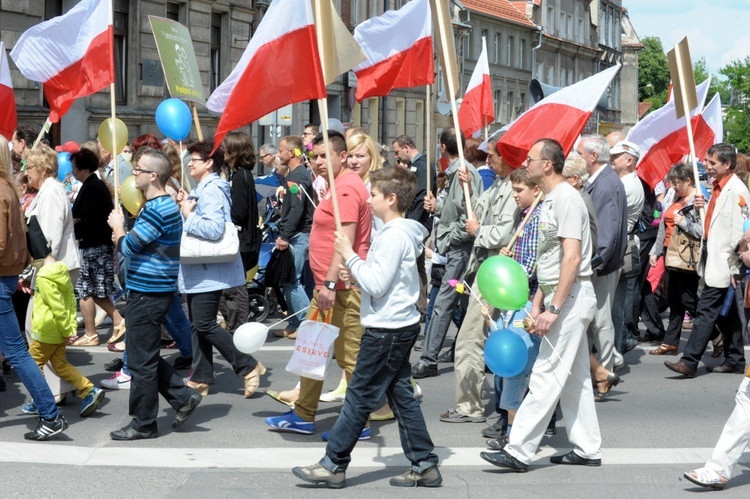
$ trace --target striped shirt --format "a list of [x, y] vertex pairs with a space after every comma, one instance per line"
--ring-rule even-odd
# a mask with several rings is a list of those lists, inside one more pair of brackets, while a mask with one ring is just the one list
[[[522, 233], [516, 241], [513, 252], [513, 257], [525, 270], [529, 278], [529, 284], [530, 296], [533, 297], [536, 292], [538, 282], [536, 274], [537, 260], [537, 249], [539, 222], [539, 215], [541, 211], [542, 203], [539, 203], [532, 214], [524, 228]], [[521, 219], [527, 214], [529, 207], [520, 213]]]
[[118, 241], [118, 250], [128, 261], [126, 286], [128, 290], [144, 293], [168, 293], [177, 291], [176, 283], [179, 269], [179, 257], [182, 228], [182, 218], [178, 206], [169, 195], [164, 195], [146, 201], [144, 208], [136, 220], [132, 230]]

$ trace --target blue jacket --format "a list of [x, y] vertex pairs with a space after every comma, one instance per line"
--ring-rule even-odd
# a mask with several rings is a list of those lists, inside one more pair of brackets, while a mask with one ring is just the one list
[[[225, 228], [225, 223], [231, 223], [230, 187], [228, 183], [213, 172], [201, 181], [190, 193], [190, 198], [197, 198], [197, 204], [193, 212], [185, 219], [183, 228], [185, 232], [210, 240], [217, 240], [223, 235]], [[179, 292], [191, 294], [227, 289], [245, 284], [245, 276], [239, 251], [234, 261], [225, 263], [199, 264], [181, 264], [178, 279]]]

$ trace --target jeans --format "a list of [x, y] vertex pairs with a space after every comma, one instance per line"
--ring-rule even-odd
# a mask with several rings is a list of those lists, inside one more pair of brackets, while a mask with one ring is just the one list
[[690, 313], [692, 317], [696, 316], [696, 309], [698, 301], [698, 294], [697, 292], [700, 278], [697, 273], [666, 270], [669, 274], [668, 290], [669, 310], [669, 321], [663, 342], [668, 345], [673, 346], [679, 346], [685, 312]]
[[180, 294], [176, 293], [173, 297], [165, 318], [165, 327], [178, 346], [181, 357], [192, 357], [191, 325], [182, 307]]
[[[428, 298], [428, 303], [426, 313], [424, 331], [426, 332], [429, 328], [429, 326], [434, 307], [436, 297], [437, 297], [440, 287], [439, 285], [432, 285]], [[458, 329], [461, 325], [461, 321], [463, 310], [460, 301], [454, 310], [452, 317], [452, 321]]]
[[216, 316], [218, 311], [222, 290], [200, 293], [188, 294], [188, 300], [189, 318], [192, 324], [193, 364], [193, 372], [191, 376], [191, 381], [201, 383], [210, 383], [213, 378], [213, 348], [215, 347], [219, 352], [230, 364], [236, 374], [243, 377], [250, 373], [257, 365], [257, 361], [250, 355], [239, 352], [234, 345], [232, 335], [216, 323]]
[[343, 408], [330, 434], [325, 455], [319, 463], [330, 472], [345, 471], [351, 459], [351, 453], [372, 411], [376, 409], [384, 393], [398, 422], [401, 445], [405, 455], [411, 462], [411, 469], [419, 474], [438, 464], [438, 456], [433, 452], [434, 448], [419, 403], [414, 397], [413, 387], [410, 382], [411, 370], [409, 356], [420, 330], [419, 324], [397, 330], [373, 329], [367, 328], [362, 337], [356, 366], [349, 383]]
[[182, 379], [169, 363], [160, 357], [161, 339], [161, 328], [174, 294], [146, 294], [129, 290], [126, 305], [126, 315], [128, 319], [128, 339], [126, 347], [129, 363], [128, 367], [132, 376], [129, 404], [129, 414], [134, 417], [129, 426], [140, 431], [157, 431], [158, 395], [162, 395], [172, 407], [176, 410], [188, 403], [190, 397], [194, 392], [186, 387]]
[[1, 276], [0, 281], [0, 350], [16, 370], [17, 374], [32, 397], [42, 418], [50, 420], [56, 418], [59, 413], [52, 393], [39, 367], [30, 355], [22, 335], [12, 303], [11, 297], [17, 287], [18, 281], [18, 276]]
[[296, 276], [293, 282], [285, 283], [282, 287], [285, 300], [288, 306], [288, 314], [290, 316], [286, 329], [291, 332], [297, 330], [302, 320], [299, 315], [292, 315], [309, 306], [310, 301], [303, 285], [302, 280], [305, 262], [308, 258], [309, 238], [309, 233], [298, 233], [289, 240], [290, 248], [293, 252], [295, 271]]

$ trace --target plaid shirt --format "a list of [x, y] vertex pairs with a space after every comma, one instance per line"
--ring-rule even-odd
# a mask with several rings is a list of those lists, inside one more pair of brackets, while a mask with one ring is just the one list
[[[530, 297], [535, 295], [538, 284], [536, 275], [537, 259], [537, 248], [539, 219], [542, 203], [539, 203], [532, 214], [524, 228], [522, 233], [518, 238], [513, 249], [514, 259], [520, 263], [529, 277], [529, 283]], [[521, 212], [521, 220], [528, 213], [528, 208]]]

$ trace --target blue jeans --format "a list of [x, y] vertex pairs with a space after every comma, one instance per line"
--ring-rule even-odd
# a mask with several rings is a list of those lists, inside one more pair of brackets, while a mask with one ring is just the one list
[[397, 330], [374, 329], [366, 328], [362, 337], [356, 365], [348, 386], [343, 408], [330, 434], [325, 455], [319, 463], [330, 472], [345, 471], [351, 459], [351, 453], [372, 411], [376, 409], [383, 395], [386, 395], [391, 408], [398, 422], [401, 445], [405, 455], [411, 462], [411, 468], [418, 474], [438, 464], [439, 458], [433, 451], [434, 446], [427, 429], [419, 403], [414, 397], [413, 387], [410, 382], [411, 370], [409, 355], [421, 328], [418, 324]]
[[[305, 263], [308, 257], [309, 239], [309, 233], [299, 233], [291, 238], [289, 242], [291, 248], [293, 252], [295, 269], [295, 281], [283, 285], [283, 289], [284, 297], [288, 307], [288, 316], [296, 313], [310, 305], [310, 300], [302, 283], [302, 279]], [[301, 318], [300, 315], [295, 315], [288, 320], [287, 331], [296, 331], [304, 317]]]
[[[428, 298], [428, 303], [426, 313], [424, 331], [426, 332], [429, 328], [429, 326], [434, 307], [435, 300], [439, 292], [440, 286], [432, 285]], [[453, 323], [458, 328], [460, 328], [463, 311], [461, 304], [459, 303], [454, 310], [452, 318]]]
[[182, 357], [192, 357], [191, 325], [182, 307], [180, 295], [175, 293], [166, 315], [164, 324], [167, 330], [177, 344]]
[[52, 393], [39, 367], [30, 354], [23, 338], [13, 306], [11, 297], [16, 289], [18, 282], [18, 276], [2, 276], [0, 280], [0, 350], [16, 370], [17, 374], [32, 397], [42, 418], [49, 420], [56, 418], [59, 413]]

